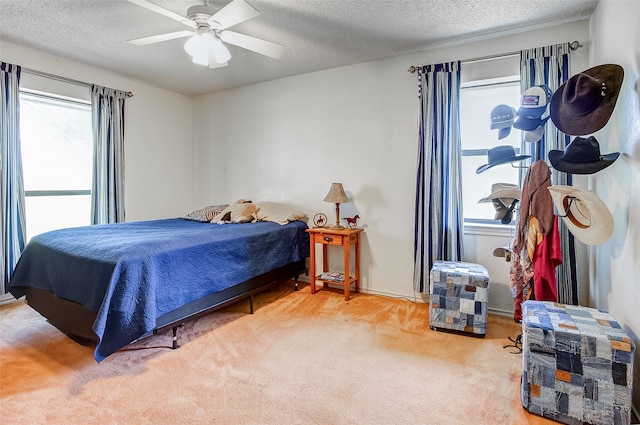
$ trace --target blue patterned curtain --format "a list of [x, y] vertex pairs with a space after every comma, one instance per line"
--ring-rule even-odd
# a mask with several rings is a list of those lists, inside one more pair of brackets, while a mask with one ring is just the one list
[[0, 293], [4, 295], [14, 268], [25, 245], [26, 235], [25, 206], [25, 198], [22, 169], [22, 161], [20, 145], [19, 116], [19, 84], [21, 67], [2, 62], [0, 62], [0, 146], [0, 191], [0, 202], [2, 251], [2, 280], [0, 284]]
[[463, 219], [461, 181], [461, 150], [459, 112], [460, 86], [460, 61], [448, 63], [423, 66], [418, 68], [420, 110], [419, 121], [419, 141], [416, 188], [414, 252], [414, 291], [429, 293], [429, 274], [435, 260], [460, 261], [463, 257]]
[[[521, 88], [522, 92], [533, 86], [545, 84], [554, 92], [569, 79], [570, 47], [568, 43], [554, 45], [521, 51]], [[559, 227], [563, 259], [563, 263], [556, 269], [558, 293], [558, 302], [575, 305], [579, 304], [579, 295], [577, 279], [574, 237], [565, 226], [563, 221], [559, 219]], [[550, 119], [545, 127], [545, 132], [541, 140], [534, 144], [522, 141], [522, 151], [532, 154], [531, 164], [539, 159], [546, 160], [548, 152], [552, 150], [564, 150], [565, 146], [570, 142], [570, 138], [556, 128]], [[572, 185], [571, 174], [562, 173], [552, 168], [552, 184], [561, 185]]]
[[93, 85], [91, 98], [92, 110], [93, 145], [94, 149], [93, 158], [93, 174], [91, 210], [91, 224], [98, 224], [120, 222], [125, 221], [124, 200], [124, 112], [126, 92]]

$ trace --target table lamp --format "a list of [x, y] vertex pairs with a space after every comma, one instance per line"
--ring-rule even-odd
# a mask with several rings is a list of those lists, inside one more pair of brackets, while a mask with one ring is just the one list
[[336, 225], [331, 227], [331, 229], [344, 229], [345, 227], [340, 225], [339, 206], [342, 203], [346, 203], [350, 201], [343, 189], [342, 183], [332, 183], [331, 187], [328, 193], [325, 197], [323, 201], [327, 202], [334, 203], [336, 208]]

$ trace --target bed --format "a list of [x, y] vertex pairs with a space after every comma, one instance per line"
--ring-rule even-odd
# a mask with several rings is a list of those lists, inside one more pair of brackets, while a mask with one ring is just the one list
[[98, 225], [58, 230], [36, 236], [27, 244], [15, 269], [8, 290], [16, 299], [26, 295], [26, 302], [63, 332], [79, 342], [95, 343], [94, 358], [99, 362], [132, 342], [172, 326], [175, 346], [176, 330], [183, 322], [264, 290], [274, 282], [295, 278], [305, 271], [309, 247], [306, 221], [294, 220], [285, 224], [268, 221], [239, 224], [221, 224], [176, 218], [157, 220]]

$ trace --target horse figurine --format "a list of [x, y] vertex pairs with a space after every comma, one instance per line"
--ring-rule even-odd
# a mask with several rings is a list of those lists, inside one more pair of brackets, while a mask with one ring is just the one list
[[353, 228], [354, 228], [357, 226], [357, 222], [360, 217], [358, 216], [360, 215], [356, 215], [352, 217], [346, 217], [345, 219], [348, 225], [348, 227]]

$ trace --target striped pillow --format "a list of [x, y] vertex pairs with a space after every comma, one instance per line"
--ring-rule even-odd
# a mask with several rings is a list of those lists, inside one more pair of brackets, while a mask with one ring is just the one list
[[213, 205], [202, 208], [191, 212], [184, 216], [183, 218], [190, 220], [202, 222], [210, 222], [212, 219], [226, 208], [228, 207], [228, 204], [222, 204], [220, 205]]

